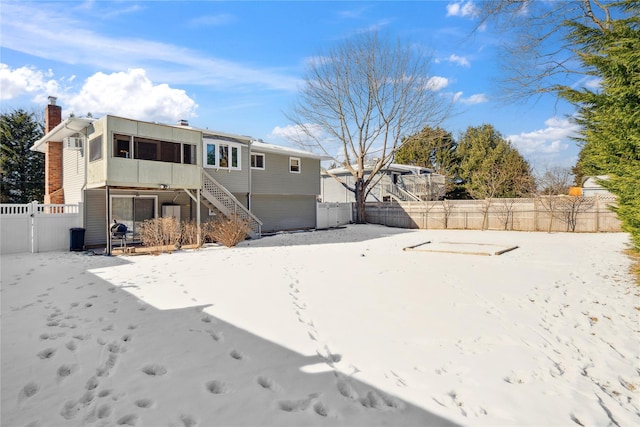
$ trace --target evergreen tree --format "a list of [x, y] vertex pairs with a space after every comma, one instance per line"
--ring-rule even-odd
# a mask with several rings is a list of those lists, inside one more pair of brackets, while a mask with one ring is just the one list
[[451, 191], [457, 178], [457, 174], [458, 160], [456, 152], [456, 143], [451, 133], [439, 127], [435, 128], [426, 126], [418, 133], [403, 139], [401, 146], [396, 153], [394, 160], [396, 163], [417, 166], [433, 169], [437, 173], [446, 177], [447, 188], [447, 192]]
[[28, 203], [35, 200], [42, 201], [44, 194], [44, 154], [30, 151], [30, 147], [43, 136], [43, 125], [37, 118], [36, 113], [29, 113], [21, 109], [17, 109], [8, 113], [0, 115], [0, 170], [1, 174], [0, 189], [0, 203]]
[[456, 149], [456, 143], [451, 133], [439, 127], [435, 128], [426, 126], [418, 133], [403, 139], [402, 145], [396, 153], [395, 160], [397, 163], [424, 167], [433, 169], [438, 173], [449, 176], [454, 176], [457, 164]]
[[534, 180], [529, 164], [511, 144], [506, 140], [490, 125], [486, 124], [478, 127], [469, 127], [458, 141], [457, 154], [460, 160], [458, 174], [468, 194], [475, 199], [514, 197], [522, 197], [530, 194], [534, 187]]
[[574, 170], [579, 177], [591, 175], [606, 175], [610, 178], [600, 183], [619, 198], [616, 210], [625, 230], [631, 233], [636, 248], [640, 248], [640, 1], [626, 1], [619, 4], [629, 18], [607, 21], [598, 26], [588, 26], [574, 22], [569, 24], [572, 30], [568, 37], [570, 43], [581, 48], [578, 55], [590, 74], [600, 79], [601, 83], [598, 91], [586, 88], [576, 89], [565, 87], [558, 87], [560, 95], [580, 107], [576, 121], [581, 125], [580, 140], [582, 147], [578, 162]]
[[[508, 46], [504, 46], [505, 58], [509, 58], [504, 80], [512, 95], [527, 97], [541, 93], [552, 92], [577, 105], [580, 113], [577, 120], [582, 127], [580, 139], [582, 146], [578, 161], [573, 170], [576, 177], [576, 184], [582, 184], [583, 178], [590, 175], [607, 175], [611, 178], [600, 183], [619, 198], [616, 210], [625, 230], [631, 233], [636, 249], [640, 250], [640, 101], [640, 0], [603, 1], [585, 0], [546, 2], [531, 0], [489, 0], [482, 3], [481, 16], [483, 23], [496, 22], [501, 35], [510, 33]], [[599, 90], [572, 87], [574, 82], [566, 83], [569, 76], [584, 78], [585, 74], [596, 78], [601, 82]], [[558, 36], [564, 37], [565, 43], [556, 42]]]

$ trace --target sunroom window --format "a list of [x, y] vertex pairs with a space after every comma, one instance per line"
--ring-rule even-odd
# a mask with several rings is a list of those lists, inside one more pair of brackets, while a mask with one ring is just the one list
[[114, 156], [116, 157], [131, 158], [131, 137], [127, 135], [120, 135], [116, 134], [114, 137]]
[[196, 159], [196, 145], [177, 142], [164, 141], [141, 137], [118, 134], [114, 134], [113, 139], [113, 153], [114, 157], [129, 158], [144, 160], [166, 162], [170, 163], [197, 164]]
[[205, 158], [206, 160], [205, 167], [222, 168], [233, 170], [241, 170], [241, 146], [236, 144], [216, 141], [217, 142], [209, 142], [205, 143]]

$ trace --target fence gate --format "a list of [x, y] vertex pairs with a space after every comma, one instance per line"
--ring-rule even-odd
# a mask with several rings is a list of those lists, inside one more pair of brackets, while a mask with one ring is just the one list
[[0, 204], [0, 254], [5, 254], [29, 252], [34, 253], [69, 249], [70, 237], [69, 229], [82, 226], [82, 204], [73, 205], [67, 204], [40, 204], [36, 201], [28, 204]]
[[348, 224], [352, 221], [352, 203], [317, 203], [317, 216], [316, 214], [317, 221], [316, 228], [321, 229], [333, 227]]

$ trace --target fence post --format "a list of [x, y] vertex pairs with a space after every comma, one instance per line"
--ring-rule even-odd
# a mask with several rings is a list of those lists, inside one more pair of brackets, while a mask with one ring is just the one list
[[78, 217], [78, 221], [77, 226], [80, 227], [84, 227], [84, 203], [82, 202], [78, 202], [78, 211], [77, 213]]
[[596, 193], [594, 196], [594, 200], [595, 210], [594, 215], [595, 213], [595, 232], [599, 232], [599, 218], [600, 214], [599, 203], [599, 195]]
[[32, 201], [29, 207], [29, 214], [31, 218], [31, 253], [38, 253], [37, 229], [38, 223], [37, 225], [38, 211], [38, 201]]

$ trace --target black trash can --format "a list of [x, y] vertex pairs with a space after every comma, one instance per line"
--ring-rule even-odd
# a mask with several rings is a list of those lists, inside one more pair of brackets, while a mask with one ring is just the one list
[[84, 244], [85, 228], [70, 228], [70, 251], [84, 251]]

